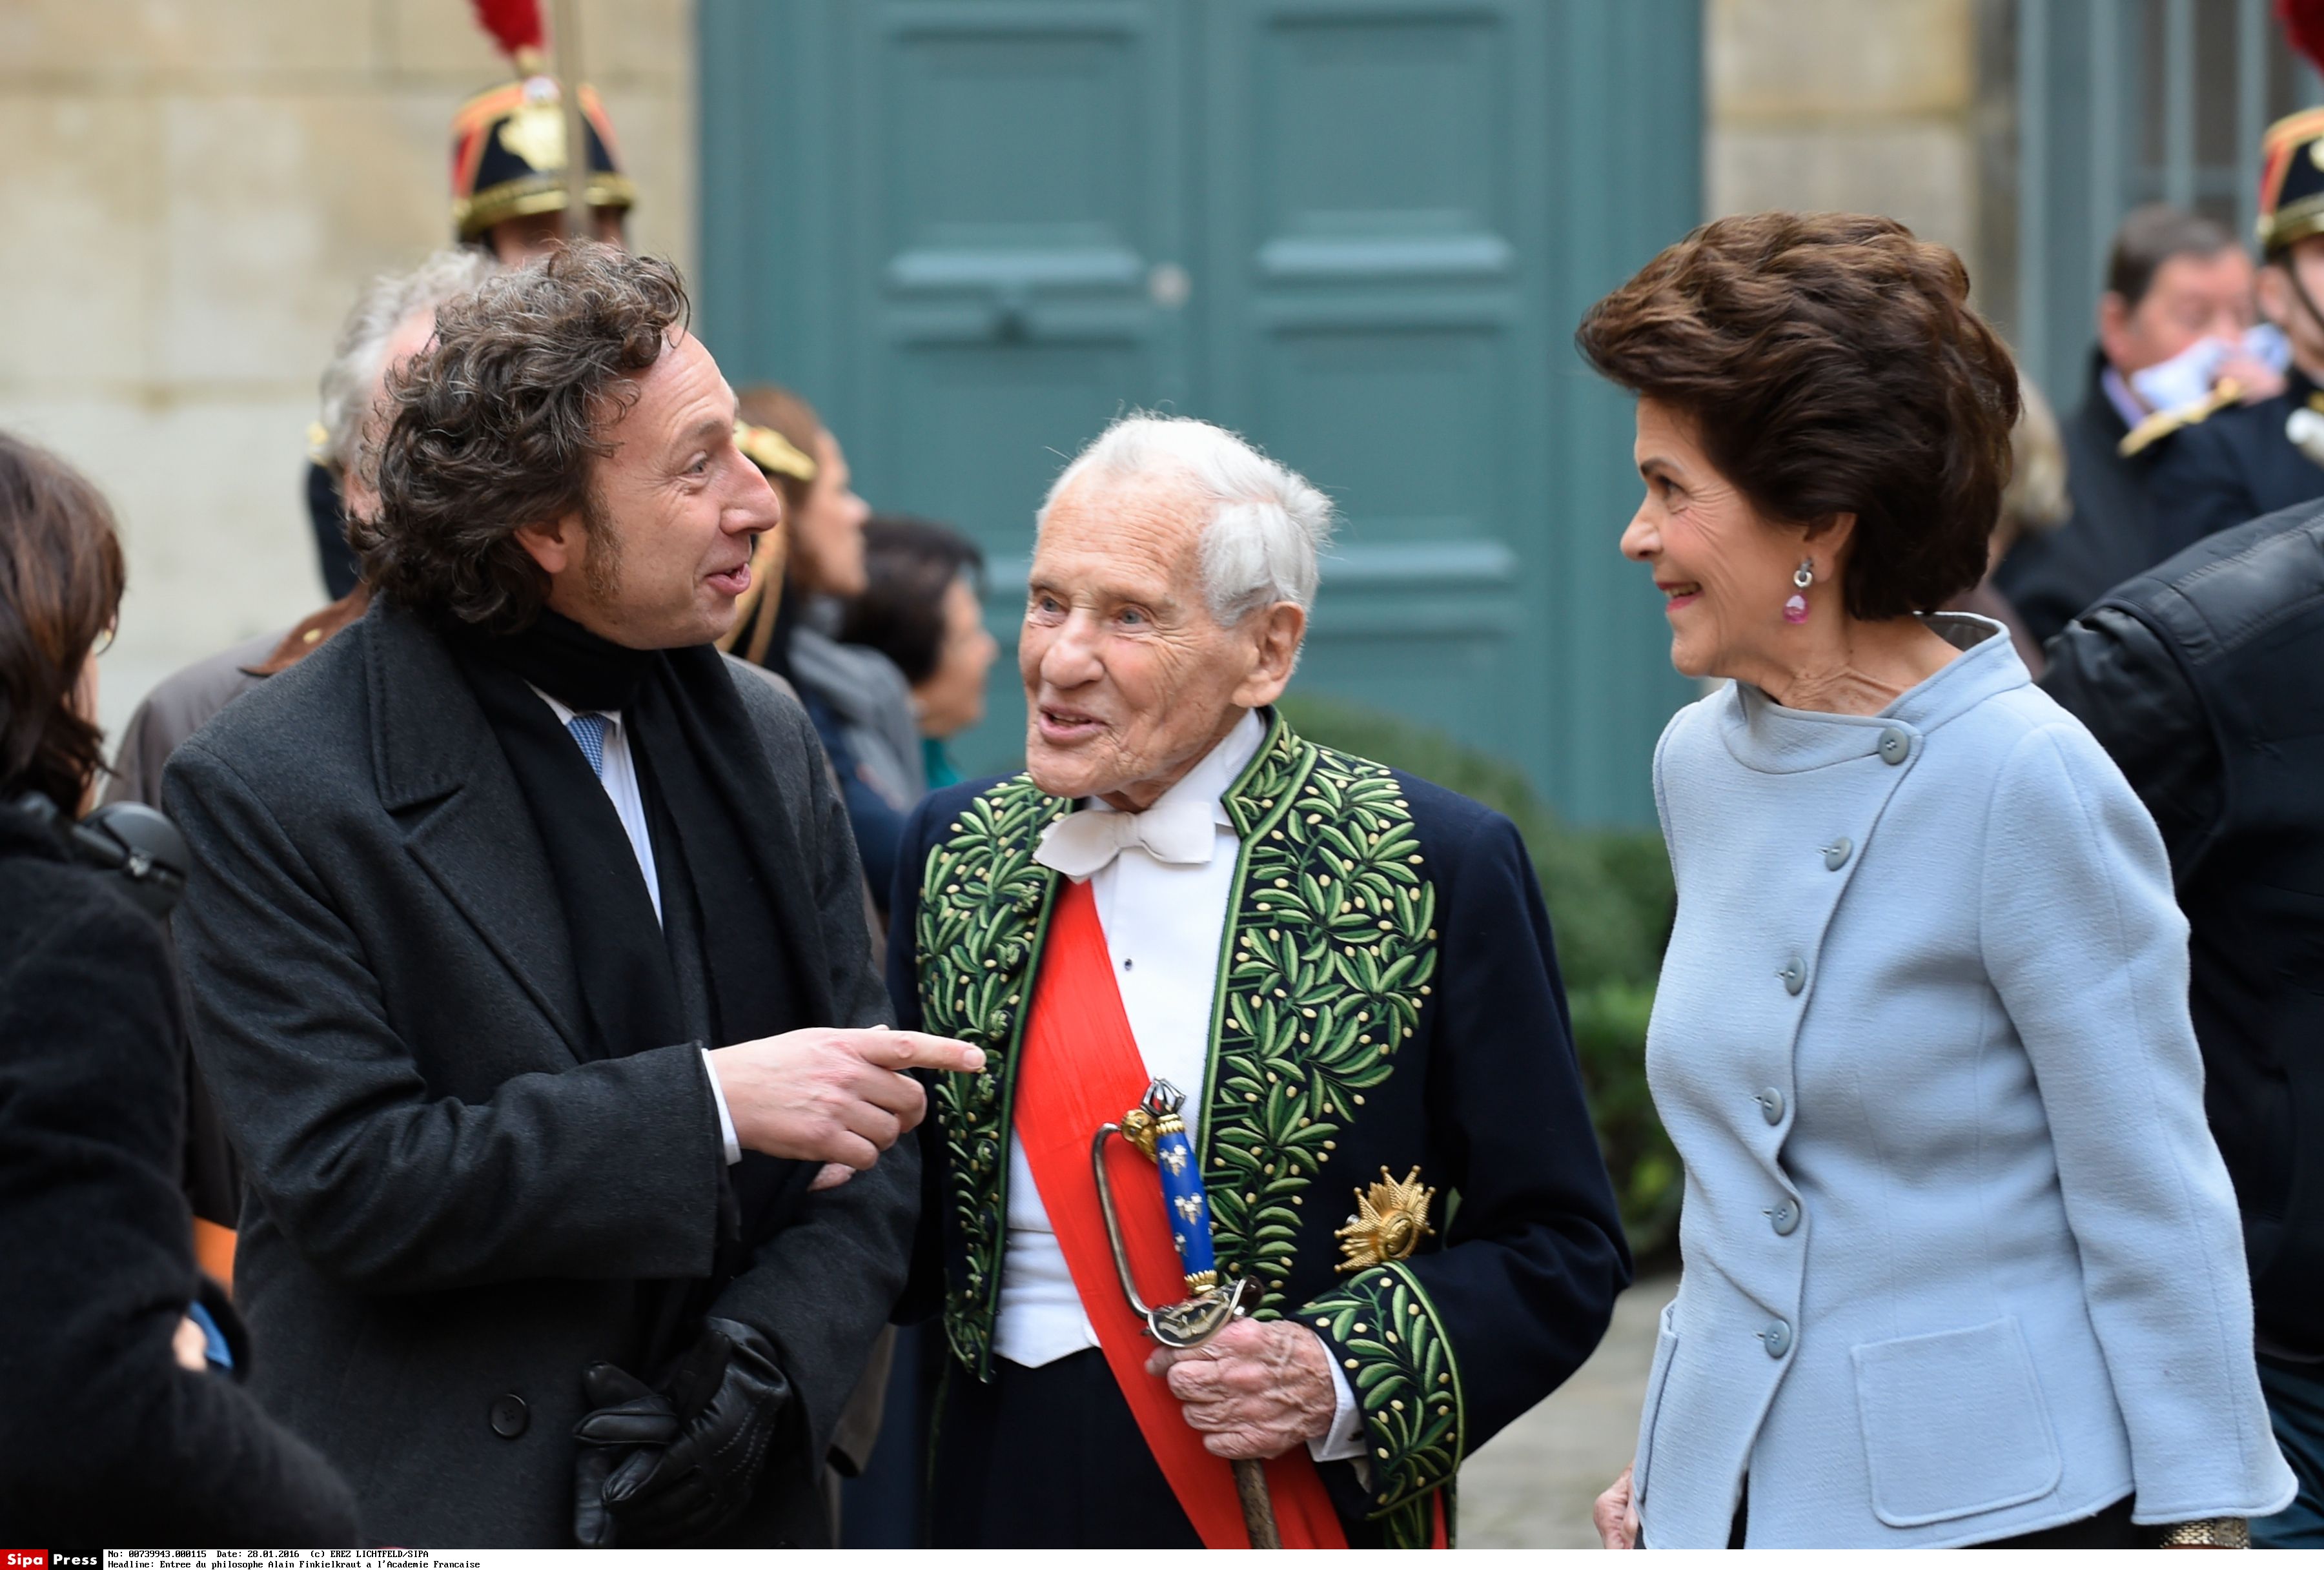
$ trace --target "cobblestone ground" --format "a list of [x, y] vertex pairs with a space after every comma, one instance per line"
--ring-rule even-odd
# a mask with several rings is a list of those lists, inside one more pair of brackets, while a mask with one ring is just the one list
[[1676, 1275], [1643, 1279], [1618, 1300], [1610, 1327], [1600, 1348], [1563, 1387], [1467, 1460], [1460, 1479], [1461, 1547], [1467, 1548], [1582, 1548], [1600, 1546], [1591, 1521], [1591, 1502], [1630, 1460], [1659, 1315], [1676, 1289]]

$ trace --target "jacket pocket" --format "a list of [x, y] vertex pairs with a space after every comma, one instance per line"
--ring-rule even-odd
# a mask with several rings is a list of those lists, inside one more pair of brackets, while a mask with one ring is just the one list
[[1887, 1526], [1912, 1527], [1995, 1510], [2039, 1498], [2055, 1489], [2061, 1476], [2061, 1456], [2019, 1322], [2012, 1316], [1971, 1328], [1858, 1345], [1852, 1355], [1875, 1514]]
[[1662, 1397], [1679, 1339], [1670, 1326], [1675, 1301], [1661, 1312], [1654, 1356], [1647, 1377], [1632, 1475], [1633, 1502], [1643, 1512], [1655, 1426]]

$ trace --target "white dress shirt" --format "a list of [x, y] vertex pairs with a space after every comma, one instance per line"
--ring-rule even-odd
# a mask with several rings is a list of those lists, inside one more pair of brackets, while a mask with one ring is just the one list
[[[662, 916], [657, 866], [635, 765], [622, 714], [616, 710], [575, 711], [536, 686], [531, 688], [551, 709], [559, 724], [570, 734], [570, 724], [579, 712], [593, 713], [605, 722], [603, 747], [603, 765], [597, 775], [631, 844], [659, 922]], [[727, 1164], [738, 1162], [742, 1154], [737, 1134], [714, 1066], [706, 1048], [703, 1057], [719, 1120], [723, 1150]]]
[[[1222, 800], [1265, 739], [1264, 723], [1252, 712], [1152, 807], [1151, 813], [1183, 811], [1194, 801], [1208, 802], [1215, 831], [1207, 861], [1163, 862], [1141, 845], [1130, 844], [1088, 878], [1124, 1009], [1148, 1077], [1167, 1079], [1187, 1094], [1183, 1116], [1191, 1139], [1198, 1136], [1205, 1091], [1218, 962], [1240, 846]], [[1019, 1140], [1011, 1130], [1007, 1225], [994, 1345], [999, 1356], [1023, 1366], [1037, 1367], [1099, 1344], [1067, 1268]], [[1309, 1445], [1317, 1461], [1360, 1455], [1360, 1427], [1351, 1393], [1334, 1362], [1337, 1408], [1332, 1431]], [[1113, 812], [1102, 799], [1084, 800], [1084, 812]]]

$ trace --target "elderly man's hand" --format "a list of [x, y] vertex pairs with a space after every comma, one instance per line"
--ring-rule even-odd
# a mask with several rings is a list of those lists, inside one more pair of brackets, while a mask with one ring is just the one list
[[1166, 1375], [1171, 1393], [1183, 1403], [1187, 1423], [1204, 1435], [1204, 1446], [1212, 1454], [1231, 1460], [1271, 1458], [1329, 1432], [1337, 1408], [1329, 1351], [1313, 1332], [1295, 1323], [1237, 1320], [1199, 1349], [1157, 1351], [1146, 1364], [1148, 1373]]

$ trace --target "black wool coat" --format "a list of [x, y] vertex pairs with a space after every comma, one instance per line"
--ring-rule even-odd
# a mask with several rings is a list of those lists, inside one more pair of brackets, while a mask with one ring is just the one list
[[171, 1343], [199, 1288], [177, 1172], [184, 1129], [184, 1030], [161, 928], [97, 871], [69, 864], [53, 837], [28, 816], [0, 806], [0, 1540], [55, 1547], [353, 1547], [357, 1533], [353, 1496], [318, 1452], [275, 1423], [235, 1381], [180, 1369]]
[[2260, 1351], [2310, 1361], [2324, 1357], [2324, 503], [2310, 503], [2220, 532], [2113, 590], [2057, 640], [2043, 688], [2091, 730], [2152, 812], [2171, 858], [2177, 894], [2190, 927], [2191, 1015], [2205, 1062], [2205, 1106], [2243, 1211]]
[[2149, 484], [2153, 466], [2169, 440], [2126, 457], [2117, 448], [2128, 428], [2100, 383], [2106, 362], [2094, 350], [2082, 404], [2061, 426], [2071, 514], [2052, 531], [2021, 537], [1999, 568], [1994, 580], [2037, 642], [2047, 643], [2078, 614], [2116, 585], [2144, 571], [2170, 553], [2158, 538]]
[[[193, 848], [194, 871], [176, 926], [195, 1000], [195, 1045], [250, 1184], [237, 1257], [237, 1295], [269, 1355], [256, 1383], [263, 1400], [340, 1465], [355, 1485], [373, 1540], [410, 1547], [571, 1546], [575, 1423], [584, 1415], [583, 1368], [637, 1358], [650, 1284], [711, 1278], [724, 1185], [719, 1121], [698, 1043], [674, 1043], [586, 1062], [577, 1048], [584, 1002], [546, 854], [497, 739], [441, 640], [409, 614], [376, 605], [364, 619], [222, 713], [172, 757], [164, 796]], [[709, 1312], [757, 1327], [775, 1345], [806, 1416], [725, 1547], [818, 1543], [828, 1532], [817, 1485], [833, 1428], [904, 1280], [919, 1178], [909, 1141], [842, 1187], [807, 1197], [718, 1291]], [[869, 1026], [890, 1017], [870, 950], [854, 845], [810, 726], [795, 702], [748, 678], [736, 683], [752, 730], [732, 742], [764, 776], [778, 858], [812, 885], [839, 1025]]]

